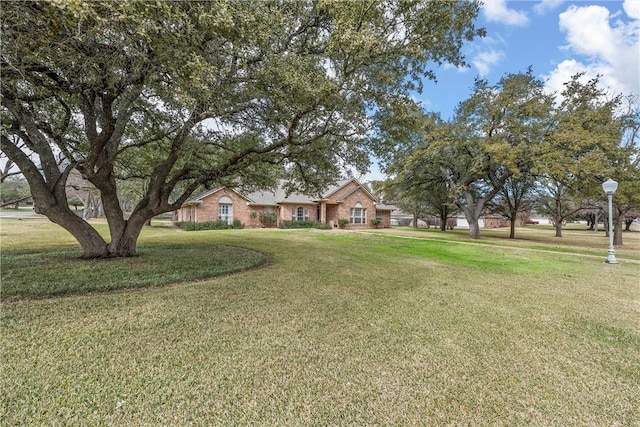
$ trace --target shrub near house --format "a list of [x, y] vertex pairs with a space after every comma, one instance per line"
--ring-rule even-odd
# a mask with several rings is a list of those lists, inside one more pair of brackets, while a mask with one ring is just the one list
[[231, 228], [238, 229], [244, 228], [243, 224], [239, 220], [235, 219], [232, 223], [233, 224], [229, 224], [225, 221], [221, 220], [212, 221], [196, 222], [179, 222], [178, 224], [183, 230], [188, 231], [213, 230], [227, 229]]
[[246, 226], [257, 227], [282, 226], [287, 222], [314, 222], [327, 225], [331, 228], [338, 227], [339, 219], [346, 219], [349, 228], [371, 228], [376, 222], [378, 227], [390, 227], [391, 207], [379, 204], [373, 195], [355, 179], [341, 181], [326, 190], [322, 195], [314, 197], [296, 193], [287, 194], [283, 189], [283, 183], [273, 191], [259, 191], [247, 194], [243, 194], [231, 188], [223, 187], [204, 193], [184, 203], [178, 213], [178, 222], [189, 222], [198, 223], [210, 221], [221, 221], [231, 225], [235, 219]]

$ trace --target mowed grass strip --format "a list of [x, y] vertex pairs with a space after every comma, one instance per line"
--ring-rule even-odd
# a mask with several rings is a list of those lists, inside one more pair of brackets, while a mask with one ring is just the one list
[[[564, 227], [562, 238], [555, 237], [555, 229], [551, 226], [531, 226], [516, 228], [516, 239], [509, 239], [509, 228], [481, 229], [481, 239], [477, 240], [468, 239], [468, 230], [462, 229], [448, 230], [444, 233], [437, 229], [431, 228], [396, 227], [392, 229], [368, 230], [361, 232], [372, 234], [389, 234], [411, 238], [419, 238], [468, 243], [478, 245], [506, 247], [578, 254], [606, 258], [609, 240], [603, 230], [596, 232], [586, 229], [585, 225], [577, 224], [572, 224]], [[623, 246], [615, 246], [616, 257], [622, 260], [640, 261], [640, 231], [624, 231], [623, 236]]]
[[[14, 302], [2, 307], [2, 424], [217, 425], [633, 425], [639, 424], [640, 326], [637, 322], [640, 266], [631, 263], [612, 266], [581, 257], [540, 253], [522, 253], [509, 249], [322, 231], [235, 230], [179, 234], [178, 238], [219, 245], [245, 247], [268, 255], [274, 262], [267, 268], [174, 287], [156, 288], [141, 292]], [[171, 241], [175, 235], [158, 234], [151, 239]]]
[[[78, 259], [81, 253], [78, 246], [67, 242], [65, 238], [55, 239], [56, 244], [51, 247], [29, 248], [29, 243], [38, 232], [31, 229], [35, 225], [26, 221], [15, 221], [3, 225], [3, 249], [0, 257], [2, 272], [2, 284], [1, 295], [3, 300], [29, 297], [36, 298], [157, 286], [203, 279], [245, 270], [263, 265], [268, 262], [268, 258], [263, 254], [242, 247], [218, 245], [195, 240], [167, 228], [148, 229], [137, 248], [139, 256], [130, 258], [87, 260]], [[53, 224], [44, 224], [39, 228], [45, 233], [60, 233]], [[153, 240], [162, 235], [160, 241]], [[38, 240], [37, 247], [44, 240]]]

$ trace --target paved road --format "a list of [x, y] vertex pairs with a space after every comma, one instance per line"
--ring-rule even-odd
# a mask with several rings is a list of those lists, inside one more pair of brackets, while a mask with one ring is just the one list
[[44, 215], [37, 214], [31, 209], [28, 210], [24, 209], [15, 210], [9, 209], [3, 209], [0, 213], [0, 218], [4, 218], [21, 219], [31, 218], [36, 219], [36, 218], [47, 219]]

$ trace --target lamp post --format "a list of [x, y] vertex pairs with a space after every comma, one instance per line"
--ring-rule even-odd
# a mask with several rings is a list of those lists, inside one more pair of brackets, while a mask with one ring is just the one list
[[618, 183], [610, 178], [602, 184], [603, 191], [607, 194], [608, 200], [608, 206], [609, 242], [608, 255], [604, 263], [615, 264], [619, 264], [615, 257], [615, 253], [613, 243], [613, 230], [612, 207], [612, 197], [617, 189]]

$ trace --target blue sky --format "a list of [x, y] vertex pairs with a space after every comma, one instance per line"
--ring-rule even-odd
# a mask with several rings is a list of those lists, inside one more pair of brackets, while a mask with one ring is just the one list
[[[427, 111], [440, 112], [444, 119], [451, 118], [456, 104], [469, 97], [475, 77], [485, 78], [493, 85], [505, 74], [525, 71], [531, 65], [534, 75], [545, 81], [548, 92], [561, 91], [564, 83], [575, 73], [585, 71], [587, 78], [600, 74], [603, 87], [615, 93], [640, 95], [640, 0], [579, 1], [549, 0], [484, 0], [484, 5], [476, 22], [476, 26], [486, 28], [487, 36], [466, 45], [463, 50], [470, 67], [461, 69], [450, 66], [444, 66], [436, 70], [437, 82], [425, 81], [423, 94], [416, 94], [416, 98]], [[383, 179], [375, 163], [370, 173], [363, 180]]]

